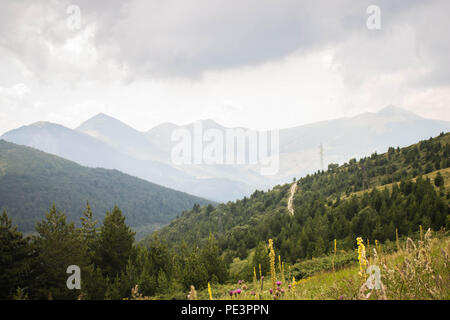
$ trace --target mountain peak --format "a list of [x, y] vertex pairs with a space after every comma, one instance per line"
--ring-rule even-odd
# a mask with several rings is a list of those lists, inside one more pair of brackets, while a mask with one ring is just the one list
[[193, 127], [195, 123], [201, 123], [201, 124], [204, 129], [215, 128], [224, 128], [224, 127], [211, 118], [207, 119], [201, 119], [194, 122], [191, 122], [186, 124], [180, 125], [170, 122], [165, 122], [158, 125], [154, 127], [147, 131], [147, 134], [151, 134], [165, 132], [176, 129], [177, 128], [191, 128]]
[[178, 127], [180, 126], [171, 122], [163, 122], [153, 127], [146, 132], [147, 134], [151, 134], [155, 132], [160, 132], [164, 131], [173, 130]]
[[203, 125], [213, 127], [223, 127], [223, 126], [214, 120], [210, 118], [208, 119], [199, 120], [201, 121]]
[[121, 121], [115, 118], [103, 113], [99, 113], [82, 123], [77, 129], [77, 130], [82, 131], [91, 130], [95, 129], [95, 130], [103, 128], [104, 129], [108, 127], [120, 127], [135, 130]]
[[44, 127], [50, 125], [54, 124], [53, 123], [46, 121], [36, 121], [38, 122], [33, 122], [35, 123], [30, 124], [30, 126], [37, 127]]
[[97, 118], [112, 118], [104, 113], [101, 112], [97, 114], [93, 117], [92, 118], [92, 119]]
[[391, 104], [390, 104], [386, 106], [385, 107], [378, 111], [378, 113], [387, 113], [392, 112], [405, 111], [405, 110], [399, 107], [397, 107]]
[[415, 113], [409, 111], [399, 107], [394, 106], [394, 105], [391, 104], [387, 106], [378, 111], [377, 114], [383, 115], [394, 116], [400, 116], [400, 115], [419, 118]]
[[13, 132], [14, 130], [29, 129], [33, 130], [40, 129], [67, 129], [66, 127], [57, 123], [46, 121], [38, 121], [12, 130], [9, 132]]
[[101, 112], [97, 114], [84, 122], [85, 123], [87, 123], [91, 121], [106, 120], [120, 121], [104, 113], [101, 113]]

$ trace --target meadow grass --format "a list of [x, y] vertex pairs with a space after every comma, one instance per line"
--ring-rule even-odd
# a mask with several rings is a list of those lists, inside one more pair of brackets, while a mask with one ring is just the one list
[[[263, 282], [261, 291], [261, 281], [257, 280], [257, 287], [252, 283], [217, 285], [211, 285], [212, 299], [223, 300], [273, 300], [338, 300], [361, 299], [392, 299], [396, 300], [423, 299], [450, 299], [450, 270], [449, 266], [450, 238], [447, 233], [441, 232], [432, 237], [429, 230], [423, 240], [400, 239], [400, 249], [388, 254], [376, 253], [376, 248], [372, 256], [369, 264], [373, 264], [380, 268], [382, 288], [370, 290], [367, 286], [363, 286], [368, 276], [362, 277], [360, 273], [360, 266], [357, 260], [358, 254], [355, 249], [355, 262], [350, 263], [333, 272], [333, 270], [321, 271], [303, 279], [294, 281], [290, 279], [273, 288], [272, 281], [269, 276]], [[210, 298], [207, 290], [200, 290], [197, 299], [206, 300]], [[242, 289], [239, 294], [230, 295], [230, 291], [234, 291], [238, 288]], [[268, 292], [272, 288], [272, 293]]]

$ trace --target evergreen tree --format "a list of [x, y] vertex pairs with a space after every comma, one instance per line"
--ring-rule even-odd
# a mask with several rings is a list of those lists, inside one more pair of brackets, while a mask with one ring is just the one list
[[83, 216], [80, 218], [82, 227], [81, 228], [82, 235], [87, 247], [89, 257], [93, 260], [95, 253], [95, 247], [98, 241], [98, 231], [96, 227], [97, 221], [93, 219], [93, 213], [90, 206], [89, 202], [87, 202], [85, 211], [83, 212]]
[[155, 275], [155, 271], [153, 270], [149, 252], [150, 250], [143, 246], [138, 246], [137, 249], [136, 259], [133, 262], [130, 258], [129, 264], [127, 268], [127, 274], [129, 274], [133, 282], [132, 286], [137, 284], [139, 287], [139, 291], [145, 296], [151, 296], [157, 294], [158, 280]]
[[0, 217], [0, 300], [6, 299], [10, 299], [19, 287], [22, 288], [27, 285], [30, 265], [30, 256], [31, 250], [27, 239], [23, 238], [22, 233], [18, 232], [16, 227], [12, 227], [12, 222], [8, 217], [6, 211], [4, 211]]
[[96, 250], [95, 257], [96, 265], [100, 267], [104, 274], [107, 278], [117, 280], [117, 278], [121, 273], [125, 271], [128, 260], [133, 255], [133, 248], [134, 236], [135, 234], [125, 222], [125, 218], [119, 208], [115, 206], [112, 212], [107, 212], [100, 230], [100, 234]]
[[67, 223], [65, 214], [58, 211], [53, 204], [45, 219], [37, 223], [36, 228], [39, 236], [34, 238], [36, 247], [38, 252], [37, 266], [39, 276], [35, 283], [35, 298], [46, 299], [50, 294], [53, 299], [76, 299], [80, 294], [80, 290], [68, 290], [66, 283], [69, 274], [65, 273], [70, 265], [76, 265], [80, 267], [81, 271], [81, 284], [82, 288], [88, 271], [89, 261], [85, 243], [82, 238], [80, 230], [75, 228], [74, 223]]
[[192, 284], [196, 289], [202, 289], [206, 287], [208, 282], [208, 271], [203, 263], [201, 263], [200, 253], [198, 248], [195, 246], [188, 256], [184, 264], [183, 274], [182, 281], [183, 288], [185, 291], [189, 289]]
[[444, 184], [444, 179], [440, 172], [438, 172], [434, 181], [435, 186], [438, 187], [443, 186]]
[[228, 273], [224, 262], [222, 258], [220, 257], [219, 252], [214, 236], [211, 233], [209, 237], [207, 243], [201, 252], [201, 259], [204, 264], [208, 274], [208, 281], [212, 282], [213, 279], [217, 279], [220, 283], [224, 283], [228, 277]]
[[[270, 262], [267, 245], [263, 242], [259, 242], [255, 249], [255, 251], [251, 264], [251, 268], [255, 267], [258, 271], [260, 265], [261, 265], [261, 269], [262, 275], [267, 275], [270, 269]], [[259, 273], [258, 276], [259, 278]]]

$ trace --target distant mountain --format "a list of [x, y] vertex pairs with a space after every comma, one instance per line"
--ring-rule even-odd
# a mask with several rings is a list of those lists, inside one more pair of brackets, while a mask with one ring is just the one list
[[[375, 113], [368, 112], [352, 117], [319, 122], [280, 130], [280, 170], [275, 176], [259, 176], [260, 166], [183, 166], [178, 168], [183, 171], [193, 173], [208, 172], [213, 176], [220, 176], [249, 183], [257, 189], [265, 189], [276, 184], [291, 181], [293, 177], [299, 177], [321, 169], [320, 147], [322, 143], [324, 168], [326, 170], [329, 163], [343, 163], [353, 157], [361, 157], [369, 155], [373, 152], [385, 152], [391, 146], [406, 146], [422, 139], [428, 138], [450, 130], [450, 122], [426, 119], [406, 110], [390, 105]], [[171, 140], [171, 135], [174, 130], [183, 129], [193, 133], [193, 123], [181, 126], [170, 123], [165, 123], [149, 130], [146, 134], [151, 141], [167, 154], [176, 143]], [[224, 132], [229, 129], [211, 120], [202, 120], [201, 124], [204, 130], [212, 128]]]
[[98, 139], [107, 144], [137, 159], [144, 160], [157, 160], [163, 158], [160, 149], [145, 136], [145, 134], [135, 129], [116, 119], [101, 113], [81, 124], [76, 130]]
[[104, 114], [99, 114], [83, 123], [75, 130], [48, 123], [38, 123], [11, 131], [0, 137], [8, 141], [33, 147], [68, 159], [87, 166], [117, 169], [124, 172], [164, 186], [220, 202], [239, 199], [249, 195], [256, 189], [265, 190], [274, 185], [291, 181], [293, 177], [300, 177], [321, 169], [321, 162], [319, 145], [323, 145], [323, 162], [325, 171], [329, 163], [343, 163], [351, 158], [359, 158], [370, 154], [375, 151], [379, 153], [385, 152], [389, 146], [406, 146], [415, 142], [450, 130], [450, 122], [426, 119], [398, 107], [389, 106], [375, 113], [365, 113], [352, 117], [319, 122], [280, 130], [280, 167], [277, 174], [269, 176], [261, 176], [259, 165], [215, 164], [189, 164], [177, 165], [173, 163], [171, 154], [178, 142], [172, 140], [172, 134], [177, 130], [183, 130], [193, 137], [194, 127], [200, 125], [203, 131], [213, 129], [224, 134], [228, 130], [248, 130], [244, 128], [227, 128], [210, 119], [184, 125], [164, 123], [144, 132], [139, 131], [120, 121]]
[[178, 181], [190, 178], [182, 172], [168, 165], [159, 162], [139, 160], [125, 153], [123, 153], [112, 146], [87, 134], [74, 130], [65, 127], [60, 125], [47, 122], [39, 122], [34, 124], [22, 127], [6, 133], [0, 138], [10, 142], [35, 148], [45, 152], [53, 154], [85, 166], [119, 170], [128, 174], [134, 175], [152, 182], [166, 186], [178, 187]]
[[[171, 140], [172, 135], [175, 130], [179, 130], [183, 129], [193, 133], [194, 123], [190, 123], [185, 125], [177, 125], [172, 123], [166, 122], [150, 129], [150, 130], [145, 133], [146, 137], [153, 143], [158, 146], [159, 149], [164, 151], [167, 157], [166, 161], [168, 162], [172, 148], [172, 146], [176, 143]], [[210, 118], [206, 120], [199, 120], [198, 123], [200, 123], [204, 131], [205, 130], [212, 129], [216, 129], [222, 131], [227, 129]]]
[[130, 160], [125, 154], [119, 154], [115, 149], [104, 143], [88, 135], [65, 127], [60, 125], [48, 122], [39, 122], [9, 131], [0, 138], [17, 144], [24, 145], [74, 161], [82, 165], [93, 167], [113, 168], [120, 169], [120, 164]]
[[[142, 133], [113, 118], [100, 114], [84, 123], [76, 130], [48, 122], [40, 122], [9, 131], [0, 138], [10, 142], [35, 148], [78, 163], [82, 165], [97, 168], [116, 169], [128, 174], [171, 188], [215, 201], [227, 201], [231, 199], [237, 199], [250, 194], [255, 188], [242, 181], [237, 181], [224, 177], [218, 177], [204, 172], [196, 173], [184, 171], [172, 165], [171, 161], [162, 156], [164, 152], [159, 149]], [[149, 160], [153, 158], [165, 159], [159, 161]]]
[[[258, 187], [269, 187], [267, 181], [253, 170], [241, 166], [219, 165], [176, 165], [172, 162], [171, 153], [173, 148], [177, 142], [172, 141], [172, 133], [178, 129], [183, 129], [193, 133], [194, 127], [193, 123], [180, 126], [169, 123], [162, 124], [145, 133], [138, 131], [123, 123], [113, 118], [103, 114], [99, 114], [80, 125], [76, 130], [97, 138], [132, 157], [140, 159], [152, 159], [176, 169], [181, 174], [176, 178], [177, 183], [158, 180], [157, 182], [169, 187], [174, 188], [217, 201], [226, 201], [238, 199], [249, 195]], [[224, 131], [226, 128], [212, 120], [208, 119], [200, 121], [203, 130], [213, 129]], [[153, 182], [150, 176], [137, 175]]]
[[64, 210], [71, 221], [78, 222], [88, 200], [97, 219], [101, 220], [107, 211], [117, 204], [123, 211], [129, 225], [139, 231], [150, 231], [167, 223], [183, 211], [191, 208], [197, 203], [203, 206], [211, 201], [172, 190], [120, 172], [116, 170], [97, 169], [84, 167], [73, 162], [27, 147], [21, 146], [0, 140], [0, 209], [7, 209], [8, 213], [19, 226], [22, 231], [29, 232], [34, 230], [35, 223], [43, 218], [45, 213], [54, 202], [59, 210]]
[[[246, 192], [236, 199], [249, 195], [257, 188], [265, 189], [270, 187], [270, 181], [261, 175], [255, 166], [231, 164], [216, 164], [212, 165], [203, 163], [204, 164], [188, 164], [175, 166], [180, 170], [197, 177], [212, 177], [218, 179], [225, 179], [231, 181], [236, 181], [248, 185], [250, 192]], [[224, 138], [226, 137], [226, 130], [249, 130], [245, 128], [228, 128], [221, 125], [211, 119], [207, 119], [184, 125], [177, 125], [170, 123], [165, 123], [149, 130], [146, 134], [147, 138], [166, 154], [165, 163], [172, 164], [171, 151], [179, 142], [172, 140], [172, 134], [177, 130], [184, 130], [188, 132], [194, 137], [194, 127], [198, 126], [203, 134], [208, 130], [213, 129], [222, 133]], [[208, 145], [208, 141], [204, 141], [204, 146]]]
[[419, 140], [435, 136], [442, 132], [450, 132], [450, 122], [445, 121], [425, 119], [415, 114], [400, 108], [389, 106], [376, 113], [365, 113], [352, 117], [320, 122], [292, 128], [280, 130], [280, 159], [281, 168], [279, 174], [275, 178], [275, 182], [289, 181], [294, 177], [298, 177], [321, 169], [320, 153], [319, 146], [323, 145], [325, 171], [328, 163], [343, 163], [353, 157], [357, 158], [369, 155], [374, 152], [383, 153], [391, 146], [396, 147], [403, 147], [411, 144]]

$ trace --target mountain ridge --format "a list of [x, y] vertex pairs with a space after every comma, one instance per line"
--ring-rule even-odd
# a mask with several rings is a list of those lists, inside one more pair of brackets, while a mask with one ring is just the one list
[[[352, 157], [361, 157], [374, 151], [383, 152], [390, 146], [405, 146], [421, 139], [436, 135], [442, 131], [446, 132], [450, 130], [450, 122], [423, 118], [403, 109], [390, 105], [376, 112], [367, 112], [355, 116], [317, 122], [284, 129], [280, 129], [280, 163], [279, 172], [272, 176], [260, 176], [260, 165], [190, 165], [176, 165], [172, 162], [171, 153], [177, 142], [171, 140], [173, 131], [177, 129], [188, 130], [192, 135], [195, 122], [182, 125], [166, 122], [145, 131], [139, 131], [121, 121], [102, 113], [96, 115], [85, 121], [75, 129], [63, 128], [67, 134], [63, 140], [58, 132], [42, 133], [49, 123], [35, 123], [32, 127], [36, 132], [25, 126], [5, 133], [2, 137], [6, 140], [25, 145], [30, 145], [44, 151], [59, 155], [84, 165], [117, 169], [155, 183], [216, 201], [223, 202], [249, 196], [255, 189], [265, 189], [271, 186], [291, 180], [296, 176], [314, 172], [322, 168], [318, 146], [323, 145], [323, 162], [325, 166], [331, 163], [341, 163]], [[211, 119], [200, 120], [204, 131], [211, 127], [225, 133], [228, 128]], [[83, 134], [77, 138], [71, 138], [68, 130], [73, 130], [74, 135]], [[87, 140], [87, 136], [95, 140]]]

